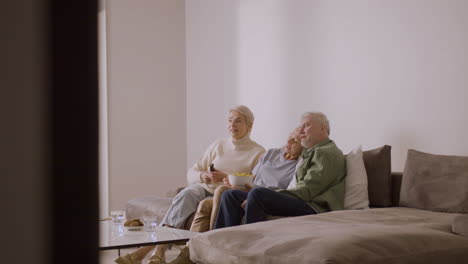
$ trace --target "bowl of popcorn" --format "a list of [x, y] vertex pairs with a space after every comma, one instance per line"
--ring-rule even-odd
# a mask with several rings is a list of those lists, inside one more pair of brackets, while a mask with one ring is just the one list
[[245, 187], [246, 184], [252, 184], [253, 176], [252, 174], [244, 173], [232, 173], [234, 174], [229, 174], [228, 177], [229, 183], [234, 186], [241, 187]]

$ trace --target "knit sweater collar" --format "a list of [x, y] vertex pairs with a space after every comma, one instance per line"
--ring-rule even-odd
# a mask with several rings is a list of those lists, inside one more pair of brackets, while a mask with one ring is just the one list
[[250, 145], [252, 143], [252, 139], [251, 141], [249, 134], [246, 134], [245, 136], [239, 139], [237, 139], [231, 138], [231, 142], [234, 148], [234, 149], [238, 149], [243, 147], [244, 146]]

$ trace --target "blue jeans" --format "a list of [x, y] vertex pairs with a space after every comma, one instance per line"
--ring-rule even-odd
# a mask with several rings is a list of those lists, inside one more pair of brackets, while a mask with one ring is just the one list
[[[265, 220], [267, 215], [284, 216], [300, 216], [318, 213], [311, 206], [302, 200], [292, 197], [264, 187], [257, 187], [248, 192], [233, 189], [224, 192], [221, 198], [220, 208], [218, 214], [215, 229], [218, 228], [240, 225], [242, 218], [245, 213], [245, 224], [253, 223]], [[248, 200], [244, 210], [241, 205], [244, 200]]]

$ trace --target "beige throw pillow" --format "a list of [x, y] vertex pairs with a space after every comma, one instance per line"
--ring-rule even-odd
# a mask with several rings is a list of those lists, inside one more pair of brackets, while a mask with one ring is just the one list
[[345, 209], [368, 209], [369, 207], [368, 188], [367, 175], [363, 159], [362, 147], [358, 145], [358, 147], [352, 150], [346, 157], [347, 175], [345, 179], [345, 194], [344, 205]]
[[408, 151], [407, 158], [403, 174], [400, 196], [400, 206], [422, 209], [433, 211], [455, 213], [468, 213], [468, 157], [440, 155], [425, 153], [410, 149]]

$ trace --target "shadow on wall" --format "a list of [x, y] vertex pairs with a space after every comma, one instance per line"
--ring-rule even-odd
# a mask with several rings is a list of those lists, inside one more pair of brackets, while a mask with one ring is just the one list
[[239, 100], [237, 92], [239, 88], [238, 73], [238, 14], [239, 2], [228, 0], [206, 0], [202, 1], [185, 1], [186, 7], [186, 52], [187, 60], [186, 64], [187, 84], [187, 165], [189, 169], [200, 157], [211, 143], [219, 138], [228, 136], [226, 118], [228, 109], [240, 103], [248, 104]]
[[[238, 66], [238, 74], [237, 78], [239, 83], [237, 94], [240, 102], [250, 106], [256, 117], [255, 127], [251, 137], [266, 148], [282, 146], [290, 132], [299, 124], [300, 116], [303, 112], [313, 110], [312, 102], [309, 98], [310, 91], [296, 85], [304, 80], [297, 79], [298, 75], [294, 71], [299, 61], [290, 62], [297, 59], [296, 53], [295, 36], [288, 32], [295, 29], [288, 20], [292, 19], [287, 8], [292, 5], [287, 1], [256, 1], [254, 2], [243, 2], [239, 5], [238, 16], [238, 36], [237, 40]], [[305, 104], [303, 97], [307, 98]]]
[[389, 141], [389, 146], [393, 143], [391, 156], [392, 160], [392, 171], [403, 172], [406, 160], [407, 153], [408, 149], [414, 149], [422, 151], [423, 147], [420, 141], [417, 136], [407, 131], [401, 130], [395, 130], [392, 134], [391, 132], [392, 137]]

